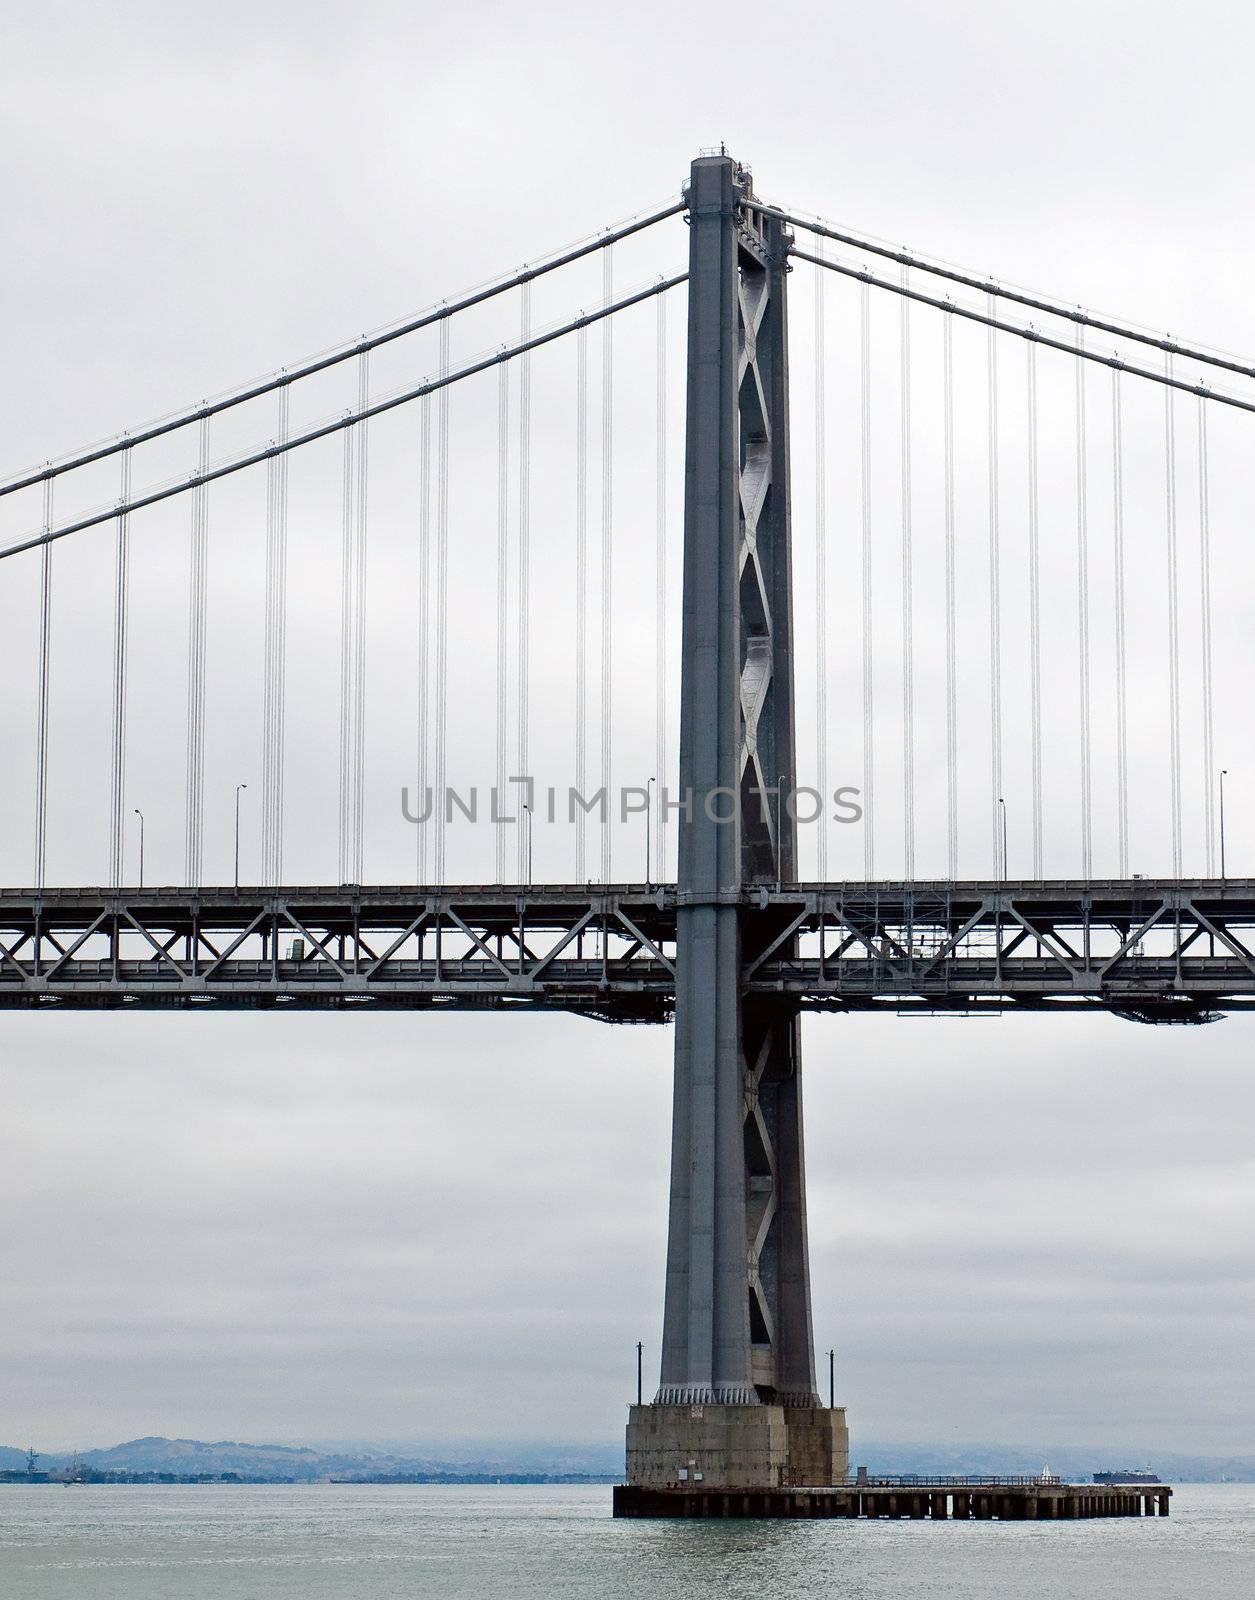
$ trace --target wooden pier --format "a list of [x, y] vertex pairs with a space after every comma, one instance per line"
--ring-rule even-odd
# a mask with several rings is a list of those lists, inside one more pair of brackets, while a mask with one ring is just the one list
[[1166, 1484], [1100, 1485], [1068, 1484], [1053, 1480], [1017, 1478], [952, 1479], [884, 1478], [816, 1488], [726, 1489], [690, 1486], [658, 1487], [615, 1485], [613, 1492], [613, 1514], [617, 1517], [715, 1518], [882, 1518], [922, 1520], [1074, 1520], [1096, 1517], [1168, 1516], [1172, 1488]]

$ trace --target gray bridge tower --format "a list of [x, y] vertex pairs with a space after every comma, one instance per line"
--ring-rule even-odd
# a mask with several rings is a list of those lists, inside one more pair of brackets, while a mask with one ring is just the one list
[[632, 1407], [627, 1436], [629, 1483], [652, 1486], [763, 1487], [829, 1484], [848, 1470], [844, 1412], [822, 1407], [816, 1390], [806, 1228], [798, 1018], [790, 1002], [746, 994], [745, 967], [781, 933], [788, 909], [746, 907], [747, 891], [796, 879], [796, 828], [790, 809], [795, 780], [791, 589], [785, 236], [781, 223], [753, 209], [749, 171], [724, 154], [693, 162], [688, 193], [690, 235], [680, 794], [679, 874], [673, 1143], [661, 1382], [654, 1404]]

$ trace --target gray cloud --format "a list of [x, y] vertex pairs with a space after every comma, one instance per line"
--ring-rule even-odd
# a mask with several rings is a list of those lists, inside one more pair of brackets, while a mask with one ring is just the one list
[[[999, 274], [1237, 350], [1255, 349], [1247, 263], [1255, 250], [1244, 172], [1250, 24], [1220, 6], [1176, 14], [1064, 5], [1040, 16], [989, 5], [727, 8], [719, 16], [644, 5], [627, 18], [486, 6], [218, 6], [212, 20], [169, 6], [71, 4], [9, 7], [0, 124], [11, 245], [0, 259], [6, 362], [0, 433], [12, 466], [114, 431], [407, 312], [676, 192], [696, 147], [727, 138], [769, 194]], [[6, 1017], [0, 1026], [0, 1186], [6, 1219], [2, 1434], [72, 1447], [145, 1431], [275, 1438], [616, 1438], [638, 1337], [656, 1347], [663, 1265], [669, 1101], [668, 1036], [553, 1019]], [[926, 1023], [883, 1018], [808, 1024], [808, 1113], [817, 1342], [836, 1345], [856, 1436], [1079, 1440], [1249, 1450], [1252, 1301], [1249, 1023], [1157, 1032], [1097, 1019]], [[109, 533], [59, 562], [54, 859], [68, 879], [102, 871]], [[184, 515], [173, 513], [134, 524], [137, 567], [131, 801], [149, 808], [153, 872], [180, 875]], [[327, 874], [335, 746], [315, 714], [335, 687], [335, 453], [294, 479], [294, 659], [292, 861]], [[413, 844], [394, 806], [413, 748], [406, 610], [413, 429], [379, 431], [372, 588], [372, 875], [403, 877]], [[257, 770], [261, 496], [245, 486], [213, 500], [210, 875], [228, 871], [231, 786]], [[566, 710], [533, 744], [560, 782], [570, 774], [570, 369], [537, 360], [536, 534], [553, 540], [544, 576], [561, 596], [539, 649], [536, 679]], [[1217, 433], [1218, 643], [1227, 654], [1220, 756], [1235, 772], [1232, 849], [1243, 864], [1252, 766], [1241, 651], [1249, 632], [1243, 431]], [[11, 688], [1, 700], [0, 875], [29, 875], [31, 567], [0, 584]], [[459, 659], [481, 634], [494, 508], [476, 441], [496, 413], [491, 385], [457, 414]], [[652, 539], [652, 322], [646, 316], [618, 341], [621, 552]], [[1161, 650], [1148, 625], [1133, 706], [1140, 864], [1163, 864]], [[1052, 624], [1066, 612], [1072, 544], [1067, 396], [1053, 390], [1045, 441]], [[853, 551], [850, 300], [832, 314], [833, 534]], [[1071, 660], [1061, 622], [1051, 690], [1053, 870], [1074, 854]], [[808, 281], [796, 273], [799, 582], [808, 559]], [[1131, 527], [1159, 562], [1158, 411], [1145, 408]], [[480, 656], [454, 691], [461, 750], [482, 782], [491, 662]], [[984, 725], [964, 724], [972, 868], [985, 870]], [[977, 415], [962, 446], [964, 558], [985, 539]], [[652, 772], [652, 728], [634, 687], [619, 710], [626, 782]], [[624, 560], [621, 650], [651, 626], [652, 572]], [[684, 259], [680, 225], [657, 252], [621, 253], [624, 284]], [[920, 447], [921, 538], [936, 530], [936, 449]], [[961, 658], [972, 707], [985, 691], [979, 613]], [[599, 298], [593, 273], [538, 305], [538, 318]], [[672, 369], [672, 550], [678, 538], [680, 397]], [[431, 370], [430, 346], [376, 370], [380, 384]], [[466, 350], [504, 338], [515, 308], [468, 331]], [[876, 466], [888, 550], [895, 540], [889, 458]], [[544, 839], [544, 874], [570, 874], [569, 841]], [[1015, 778], [1012, 852], [1026, 849], [1027, 792]], [[924, 730], [922, 793], [937, 788], [937, 730]], [[896, 850], [899, 803], [885, 792], [881, 849]], [[897, 600], [885, 568], [877, 617], [890, 636]], [[29, 502], [0, 510], [4, 533], [38, 520]], [[883, 749], [894, 750], [892, 672], [883, 694]], [[460, 872], [479, 875], [492, 850], [467, 842]], [[1182, 84], [1207, 84], [1205, 117], [1184, 104]], [[309, 406], [334, 411], [344, 393], [329, 383]], [[835, 589], [832, 614], [846, 640], [849, 598]], [[1008, 683], [1022, 677], [1022, 639], [1012, 635]], [[1190, 848], [1200, 851], [1194, 762]]]

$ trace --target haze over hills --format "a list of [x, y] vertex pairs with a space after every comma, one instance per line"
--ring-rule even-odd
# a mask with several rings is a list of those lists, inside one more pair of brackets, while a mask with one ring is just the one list
[[[440, 1479], [511, 1477], [614, 1479], [623, 1473], [622, 1447], [542, 1444], [494, 1448], [478, 1445], [440, 1457], [402, 1448], [331, 1447], [325, 1448], [145, 1437], [104, 1449], [40, 1453], [36, 1467], [42, 1472], [66, 1470], [76, 1463], [96, 1473], [166, 1474], [182, 1477], [234, 1475], [244, 1481], [311, 1482], [329, 1478], [354, 1480], [425, 1477]], [[1094, 1470], [1149, 1466], [1166, 1481], [1255, 1481], [1255, 1454], [1238, 1457], [1211, 1457], [1178, 1452], [1147, 1452], [1144, 1447], [1117, 1445], [1095, 1449], [1062, 1446], [1025, 1448], [987, 1443], [935, 1444], [854, 1441], [851, 1464], [866, 1464], [873, 1473], [1032, 1474], [1046, 1466], [1066, 1479], [1087, 1481]], [[25, 1473], [26, 1449], [0, 1446], [0, 1472]]]

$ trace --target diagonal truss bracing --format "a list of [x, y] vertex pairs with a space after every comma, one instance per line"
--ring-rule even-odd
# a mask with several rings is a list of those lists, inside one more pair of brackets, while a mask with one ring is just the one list
[[[557, 1009], [608, 1021], [665, 1022], [673, 1015], [676, 979], [677, 888], [616, 885], [604, 888], [483, 886], [458, 889], [284, 887], [272, 890], [79, 888], [0, 891], [0, 1008], [348, 1008]], [[1078, 883], [838, 884], [744, 889], [738, 907], [745, 936], [742, 973], [746, 994], [808, 1010], [934, 1013], [1096, 1009], [1146, 1022], [1202, 1022], [1224, 1011], [1255, 1010], [1255, 880], [1137, 880]], [[746, 1043], [746, 1120], [751, 1148], [760, 1081], [771, 1061], [766, 1036]], [[761, 1162], [771, 1167], [771, 1141], [760, 1132]]]

